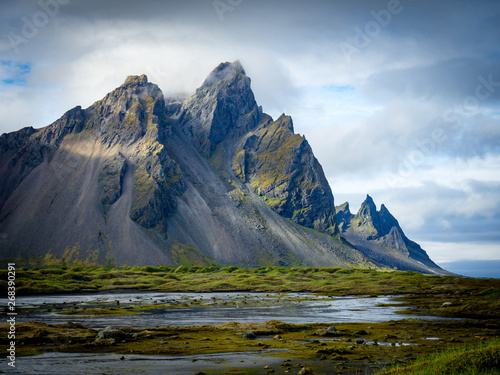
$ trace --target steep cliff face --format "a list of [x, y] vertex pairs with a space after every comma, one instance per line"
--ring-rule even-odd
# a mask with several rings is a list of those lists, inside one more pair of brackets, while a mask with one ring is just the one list
[[236, 176], [243, 182], [248, 183], [252, 190], [264, 199], [267, 204], [281, 216], [288, 218], [301, 225], [332, 235], [338, 234], [335, 216], [333, 196], [320, 164], [314, 156], [311, 148], [303, 136], [294, 134], [292, 119], [288, 116], [282, 115], [278, 120], [274, 121], [269, 117], [256, 129], [246, 137], [240, 151], [236, 153], [232, 164], [232, 168]]
[[[137, 265], [184, 264], [188, 265], [227, 264], [254, 266], [269, 265], [354, 266], [378, 268], [380, 263], [421, 270], [421, 264], [430, 261], [419, 247], [405, 237], [396, 221], [384, 207], [378, 213], [372, 201], [368, 201], [357, 215], [350, 214], [347, 204], [335, 215], [334, 198], [322, 169], [305, 137], [295, 134], [291, 118], [283, 115], [275, 121], [257, 106], [248, 78], [239, 62], [219, 64], [190, 98], [182, 101], [165, 99], [162, 92], [144, 76], [129, 76], [122, 85], [88, 108], [75, 107], [49, 126], [39, 129], [27, 128], [0, 136], [0, 257], [38, 256], [71, 257], [92, 262]], [[339, 226], [343, 235], [359, 248], [354, 247], [339, 237]]]
[[183, 193], [181, 173], [176, 162], [169, 157], [164, 148], [165, 139], [168, 129], [163, 95], [158, 86], [148, 83], [146, 75], [128, 77], [123, 85], [85, 111], [85, 131], [94, 132], [96, 138], [106, 147], [111, 148], [115, 146], [121, 151], [105, 160], [98, 179], [102, 204], [113, 204], [121, 196], [125, 174], [129, 167], [133, 178], [133, 191], [130, 218], [145, 228], [152, 228], [156, 226], [161, 233], [166, 230], [166, 219], [175, 214], [176, 205], [175, 196]]
[[305, 138], [294, 133], [292, 118], [284, 115], [274, 122], [270, 116], [261, 112], [256, 103], [250, 87], [250, 81], [240, 63], [237, 61], [232, 63], [223, 63], [213, 70], [197, 92], [185, 101], [179, 113], [178, 126], [203, 156], [210, 160], [222, 179], [229, 180], [236, 175], [243, 183], [247, 183], [252, 191], [259, 195], [276, 213], [301, 225], [332, 235], [337, 234], [333, 195], [321, 167]]
[[[304, 138], [294, 134], [291, 119], [285, 116], [274, 121], [257, 107], [250, 86], [250, 82], [239, 62], [221, 64], [213, 71], [194, 95], [186, 100], [180, 109], [168, 107], [167, 112], [172, 114], [170, 120], [173, 130], [173, 139], [169, 145], [187, 180], [187, 190], [180, 200], [183, 206], [172, 220], [169, 238], [180, 243], [186, 243], [212, 258], [231, 263], [260, 264], [318, 264], [322, 262], [344, 264], [351, 262], [360, 264], [366, 261], [360, 253], [327, 234], [336, 234], [333, 197], [320, 166]], [[244, 153], [247, 159], [247, 170], [238, 170], [238, 162]], [[195, 234], [186, 230], [193, 222], [204, 228]], [[267, 182], [272, 174], [278, 176], [271, 182]], [[312, 232], [305, 228], [315, 229], [319, 232]]]
[[195, 94], [186, 100], [182, 106], [179, 124], [194, 146], [206, 157], [210, 157], [218, 144], [225, 140], [230, 133], [234, 136], [242, 135], [257, 124], [259, 120], [259, 111], [252, 91], [250, 87], [250, 78], [246, 76], [245, 72], [240, 63], [237, 61], [233, 63], [226, 62], [221, 64], [211, 72], [200, 88], [197, 89]]
[[368, 195], [355, 216], [350, 212], [348, 202], [336, 208], [339, 229], [342, 236], [369, 257], [382, 264], [404, 270], [410, 270], [417, 269], [422, 272], [439, 273], [445, 273], [430, 259], [425, 251], [417, 244], [406, 237], [398, 222], [383, 204], [378, 212], [372, 198]]

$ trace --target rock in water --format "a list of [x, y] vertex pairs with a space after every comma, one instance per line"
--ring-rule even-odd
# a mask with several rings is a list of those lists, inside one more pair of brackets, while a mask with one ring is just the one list
[[252, 331], [246, 331], [243, 335], [244, 338], [251, 339], [255, 339], [257, 337], [255, 333]]

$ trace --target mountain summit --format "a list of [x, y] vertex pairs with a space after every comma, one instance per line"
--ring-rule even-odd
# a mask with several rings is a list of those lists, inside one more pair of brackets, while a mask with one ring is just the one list
[[217, 146], [229, 136], [230, 132], [232, 137], [242, 135], [259, 124], [260, 112], [250, 86], [250, 78], [246, 76], [243, 68], [237, 60], [233, 63], [222, 63], [212, 71], [202, 85], [193, 96], [186, 100], [181, 109], [179, 125], [190, 140], [205, 157], [210, 157]]
[[275, 120], [263, 112], [255, 100], [250, 81], [240, 63], [223, 63], [214, 69], [195, 93], [180, 104], [165, 98], [161, 90], [144, 75], [128, 77], [122, 85], [88, 108], [75, 107], [52, 124], [40, 129], [27, 128], [0, 136], [0, 244], [3, 258], [51, 256], [68, 260], [80, 259], [95, 263], [113, 262], [120, 265], [142, 265], [179, 264], [194, 265], [227, 264], [253, 266], [265, 265], [366, 267], [375, 268], [395, 267], [430, 273], [443, 273], [428, 258], [423, 250], [405, 237], [395, 218], [383, 206], [378, 213], [372, 200], [367, 198], [357, 215], [351, 215], [347, 204], [335, 210], [333, 195], [322, 169], [305, 137], [295, 134], [292, 119], [284, 114]]
[[429, 268], [434, 269], [440, 268], [430, 259], [425, 251], [417, 244], [407, 238], [396, 219], [383, 204], [378, 212], [376, 206], [372, 198], [368, 195], [355, 216], [350, 212], [348, 202], [336, 207], [337, 217], [340, 233], [344, 238], [370, 258], [381, 264], [399, 269], [405, 270], [412, 269], [424, 272]]

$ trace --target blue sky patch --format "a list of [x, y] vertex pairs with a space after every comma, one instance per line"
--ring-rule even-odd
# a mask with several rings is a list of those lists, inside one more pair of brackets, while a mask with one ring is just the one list
[[26, 79], [27, 75], [31, 72], [31, 64], [27, 63], [20, 63], [15, 61], [9, 60], [0, 60], [0, 79], [3, 86], [25, 86], [27, 82]]
[[333, 85], [329, 85], [327, 86], [323, 86], [324, 89], [328, 91], [337, 92], [341, 92], [354, 91], [355, 89], [354, 87], [350, 85], [338, 86]]

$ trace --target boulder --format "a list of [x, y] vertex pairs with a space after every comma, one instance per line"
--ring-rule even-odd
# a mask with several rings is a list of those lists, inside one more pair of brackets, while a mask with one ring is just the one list
[[326, 336], [328, 335], [328, 331], [325, 329], [318, 329], [315, 331], [315, 335], [320, 336]]
[[330, 333], [338, 333], [338, 330], [335, 328], [337, 327], [331, 326], [327, 328], [327, 332]]
[[126, 339], [131, 337], [130, 335], [122, 330], [114, 328], [110, 326], [108, 326], [99, 332], [97, 337], [95, 341], [97, 343], [101, 341], [102, 340], [106, 340], [111, 339], [117, 341], [125, 340]]
[[320, 336], [328, 336], [332, 337], [333, 336], [337, 336], [341, 335], [340, 331], [335, 328], [334, 326], [331, 326], [326, 329], [318, 329], [315, 331], [315, 335]]
[[251, 339], [255, 339], [257, 337], [255, 333], [252, 331], [246, 331], [243, 335], [244, 338]]
[[314, 374], [311, 369], [304, 367], [299, 371], [298, 375], [314, 375]]

